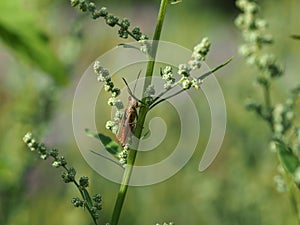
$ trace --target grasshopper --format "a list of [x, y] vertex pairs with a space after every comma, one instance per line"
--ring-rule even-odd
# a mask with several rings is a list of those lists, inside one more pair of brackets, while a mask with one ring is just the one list
[[117, 133], [116, 137], [116, 141], [120, 143], [123, 148], [126, 145], [128, 137], [131, 135], [134, 129], [134, 124], [135, 120], [137, 117], [138, 99], [137, 99], [132, 95], [135, 91], [136, 85], [139, 78], [141, 72], [139, 72], [134, 88], [132, 93], [125, 79], [123, 78], [124, 81], [128, 89], [130, 94], [128, 98], [128, 102], [124, 112], [124, 114], [120, 123], [118, 132]]

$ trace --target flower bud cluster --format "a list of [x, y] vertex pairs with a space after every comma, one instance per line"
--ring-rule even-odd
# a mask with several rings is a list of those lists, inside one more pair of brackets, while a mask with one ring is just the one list
[[275, 175], [273, 179], [276, 186], [277, 191], [281, 193], [285, 192], [287, 191], [287, 187], [284, 179], [282, 176], [283, 175]]
[[104, 83], [104, 89], [106, 92], [110, 92], [112, 96], [108, 100], [108, 105], [112, 106], [116, 108], [116, 112], [113, 121], [107, 121], [106, 125], [106, 129], [108, 129], [112, 131], [112, 133], [116, 134], [118, 130], [118, 125], [123, 115], [123, 112], [121, 111], [124, 107], [124, 106], [121, 100], [117, 98], [120, 94], [120, 89], [115, 87], [114, 84], [111, 79], [109, 71], [103, 68], [100, 63], [99, 61], [96, 61], [93, 66], [94, 71], [97, 76], [97, 80]]
[[45, 160], [50, 156], [55, 159], [54, 160], [52, 163], [52, 166], [56, 168], [63, 166], [63, 167], [67, 165], [67, 163], [64, 157], [63, 156], [59, 156], [58, 153], [57, 149], [55, 149], [47, 150], [46, 146], [42, 143], [37, 142], [33, 137], [32, 133], [28, 132], [23, 138], [23, 140], [31, 151], [35, 151], [39, 154], [41, 159]]
[[123, 149], [119, 154], [119, 161], [122, 166], [125, 166], [127, 164], [127, 160], [129, 152], [129, 146], [127, 145], [125, 145]]
[[141, 52], [147, 55], [151, 55], [152, 45], [153, 44], [149, 41], [147, 36], [146, 35], [142, 35], [140, 38], [139, 43], [141, 44], [140, 49]]
[[293, 119], [294, 119], [294, 113], [291, 109], [291, 108], [283, 104], [277, 104], [274, 109], [273, 112], [273, 126], [274, 134], [276, 137], [280, 137], [285, 134], [286, 131], [291, 127]]
[[243, 38], [245, 42], [239, 49], [240, 53], [246, 57], [247, 61], [250, 65], [256, 65], [259, 70], [263, 71], [268, 79], [281, 76], [283, 72], [281, 66], [276, 62], [276, 58], [272, 54], [264, 53], [261, 51], [264, 46], [273, 43], [273, 39], [271, 35], [266, 32], [267, 22], [258, 16], [259, 9], [258, 5], [254, 1], [244, 0], [238, 0], [236, 4], [242, 11], [235, 21], [236, 26], [242, 31]]
[[142, 34], [139, 27], [135, 27], [130, 31], [129, 29], [130, 25], [130, 21], [126, 18], [121, 19], [118, 17], [112, 14], [108, 13], [107, 9], [106, 7], [102, 7], [98, 9], [93, 1], [81, 0], [70, 0], [71, 5], [72, 7], [76, 7], [83, 12], [90, 12], [93, 19], [97, 19], [101, 17], [105, 19], [106, 24], [112, 27], [116, 26], [120, 27], [118, 31], [119, 36], [122, 38], [127, 39], [129, 35], [130, 36], [134, 38], [137, 41], [141, 40], [146, 37], [146, 36]]
[[273, 111], [273, 117], [274, 123], [273, 121], [275, 135], [276, 137], [280, 137], [286, 133], [292, 126], [295, 118], [295, 114], [294, 110], [296, 102], [297, 99], [300, 93], [300, 86], [296, 88], [292, 89], [290, 94], [289, 96], [283, 104], [280, 104], [276, 105]]
[[206, 56], [208, 53], [211, 45], [207, 37], [206, 37], [202, 39], [200, 43], [195, 46], [192, 54], [190, 59], [187, 63], [181, 64], [178, 66], [178, 70], [177, 72], [181, 77], [179, 81], [175, 83], [175, 80], [171, 66], [166, 66], [161, 72], [161, 76], [164, 81], [165, 81], [164, 86], [165, 89], [168, 90], [174, 87], [174, 86], [181, 85], [183, 89], [188, 89], [192, 87], [196, 89], [196, 90], [200, 89], [200, 86], [202, 83], [204, 81], [198, 78], [194, 78], [191, 76], [191, 72], [201, 67], [201, 62], [205, 60]]
[[76, 197], [72, 198], [71, 203], [72, 203], [74, 207], [88, 207], [90, 208], [90, 212], [93, 217], [93, 218], [97, 219], [100, 217], [98, 211], [100, 211], [102, 208], [102, 196], [99, 194], [97, 194], [94, 196], [90, 199], [88, 199], [93, 201], [90, 201], [84, 200], [78, 197]]
[[167, 90], [171, 89], [174, 84], [175, 84], [175, 80], [172, 67], [170, 66], [166, 66], [161, 72], [160, 74], [162, 78], [165, 82], [164, 84], [164, 88]]
[[155, 92], [155, 88], [153, 84], [150, 84], [146, 89], [144, 93], [145, 100], [147, 105], [151, 105], [154, 99], [153, 96], [154, 98]]
[[33, 137], [32, 133], [27, 133], [23, 138], [23, 140], [27, 145], [31, 151], [35, 151], [39, 154], [41, 158], [45, 160], [49, 157], [51, 157], [55, 160], [52, 162], [52, 166], [56, 168], [63, 167], [64, 171], [61, 176], [65, 183], [74, 183], [79, 190], [82, 196], [82, 199], [78, 197], [72, 198], [72, 204], [76, 207], [83, 207], [88, 208], [91, 215], [96, 220], [99, 216], [98, 211], [102, 209], [102, 197], [98, 194], [91, 198], [86, 188], [89, 186], [89, 180], [87, 176], [81, 176], [78, 183], [75, 178], [76, 174], [76, 170], [72, 167], [68, 168], [67, 163], [64, 156], [59, 156], [58, 150], [54, 148], [55, 149], [48, 150], [44, 144], [36, 141]]

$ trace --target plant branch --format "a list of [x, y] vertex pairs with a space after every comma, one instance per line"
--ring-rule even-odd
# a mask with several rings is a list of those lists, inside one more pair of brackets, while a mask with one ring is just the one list
[[[127, 165], [124, 172], [121, 185], [119, 191], [115, 205], [111, 221], [111, 225], [117, 225], [119, 221], [120, 216], [126, 195], [128, 188], [129, 183], [132, 172], [137, 154], [137, 148], [135, 149], [131, 149], [128, 156]], [[149, 56], [149, 61], [147, 66], [146, 75], [146, 79], [144, 84], [143, 93], [146, 89], [151, 83], [151, 78], [153, 73], [155, 62], [155, 58], [158, 45], [158, 41], [160, 38], [163, 23], [165, 17], [168, 0], [162, 0], [161, 3], [156, 26], [155, 32], [153, 38], [154, 42], [152, 44], [151, 52]], [[149, 108], [147, 105], [142, 105], [139, 111], [139, 115], [137, 123], [134, 134], [138, 139], [141, 137], [144, 124]], [[138, 147], [138, 142], [137, 145]]]

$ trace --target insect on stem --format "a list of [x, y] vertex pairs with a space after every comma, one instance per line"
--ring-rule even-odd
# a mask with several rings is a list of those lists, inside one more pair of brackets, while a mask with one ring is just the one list
[[134, 92], [131, 91], [127, 82], [124, 78], [122, 78], [128, 89], [128, 91], [130, 95], [128, 98], [128, 102], [124, 112], [124, 114], [120, 123], [118, 132], [117, 133], [116, 137], [116, 141], [120, 143], [123, 148], [126, 144], [128, 139], [131, 136], [135, 126], [134, 123], [137, 117], [137, 114], [138, 102], [142, 102], [134, 96], [134, 94], [136, 87], [141, 71], [140, 71], [137, 78], [133, 91]]

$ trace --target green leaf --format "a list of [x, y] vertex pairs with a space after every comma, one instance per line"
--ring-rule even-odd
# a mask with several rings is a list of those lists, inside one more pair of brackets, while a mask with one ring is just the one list
[[225, 62], [219, 65], [213, 69], [206, 73], [200, 76], [198, 79], [202, 80], [206, 78], [207, 77], [220, 69], [225, 66], [233, 60], [233, 57], [230, 58]]
[[282, 141], [276, 141], [276, 145], [278, 149], [278, 157], [281, 164], [285, 171], [289, 173], [289, 174], [293, 176], [296, 170], [299, 166], [299, 159], [295, 156], [290, 148]]
[[140, 48], [137, 47], [129, 44], [123, 43], [119, 44], [119, 46], [122, 46], [124, 48], [128, 48], [135, 49], [140, 51]]
[[183, 2], [180, 0], [172, 0], [171, 3], [172, 5], [177, 4]]
[[297, 40], [300, 40], [300, 35], [291, 35], [290, 37]]
[[115, 142], [109, 137], [103, 134], [92, 131], [88, 129], [85, 129], [86, 134], [91, 137], [93, 137], [101, 141], [101, 142], [104, 146], [107, 151], [114, 156], [118, 158], [119, 153], [123, 150], [122, 149], [120, 145]]
[[36, 66], [40, 69], [49, 74], [58, 85], [64, 85], [67, 81], [67, 75], [65, 67], [63, 65], [50, 47], [49, 38], [45, 31], [42, 24], [39, 24], [39, 21], [43, 21], [43, 14], [36, 9], [24, 6], [24, 1], [20, 0], [15, 0], [3, 1], [0, 1], [0, 39], [13, 51], [16, 56], [25, 61]]

